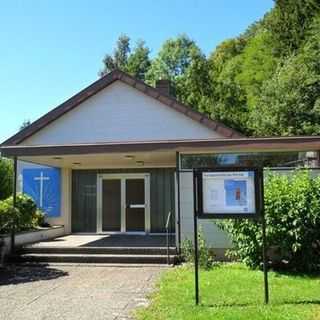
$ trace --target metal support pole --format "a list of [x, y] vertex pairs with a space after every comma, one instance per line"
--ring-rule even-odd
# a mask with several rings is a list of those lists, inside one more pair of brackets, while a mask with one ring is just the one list
[[262, 221], [262, 229], [263, 247], [263, 264], [264, 280], [265, 298], [265, 304], [268, 304], [269, 302], [269, 296], [268, 279], [268, 268], [267, 263], [268, 265], [266, 250], [266, 233], [265, 229], [266, 229], [265, 223], [265, 219], [263, 216]]
[[[13, 207], [16, 208], [16, 203], [17, 185], [17, 157], [15, 156], [13, 160]], [[16, 221], [12, 221], [11, 232], [11, 244], [10, 251], [11, 249], [11, 254], [14, 254], [15, 250], [15, 225]]]
[[261, 189], [261, 219], [262, 227], [263, 255], [263, 262], [264, 282], [264, 294], [265, 292], [264, 300], [265, 304], [269, 304], [269, 296], [268, 275], [268, 267], [267, 250], [266, 229], [266, 224], [264, 210], [264, 187], [263, 168], [261, 174], [260, 180], [261, 186], [260, 191]]
[[177, 247], [179, 255], [181, 252], [181, 219], [180, 200], [180, 156], [179, 152], [176, 152], [176, 170], [177, 188], [177, 212], [177, 223], [178, 231], [177, 229], [178, 235], [178, 242], [179, 246]]
[[199, 303], [199, 274], [198, 255], [198, 238], [197, 217], [195, 213], [194, 218], [194, 248], [195, 256], [194, 254], [195, 273], [195, 302], [197, 306]]
[[197, 216], [197, 185], [195, 175], [194, 176], [193, 182], [194, 194], [194, 256], [195, 276], [195, 301], [196, 305], [199, 305], [199, 272], [198, 253], [198, 235]]

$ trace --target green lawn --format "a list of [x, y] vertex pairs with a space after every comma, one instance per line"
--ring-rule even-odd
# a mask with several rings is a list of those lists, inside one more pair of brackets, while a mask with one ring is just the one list
[[260, 319], [313, 320], [320, 319], [320, 276], [316, 277], [300, 275], [288, 275], [269, 272], [270, 303], [267, 307], [263, 303], [264, 292], [263, 287], [263, 273], [259, 271], [251, 271], [241, 264], [223, 264], [209, 271], [200, 271], [200, 304], [197, 308], [194, 304], [194, 274], [192, 268], [185, 266], [172, 269], [164, 274], [158, 284], [158, 289], [151, 297], [151, 303], [148, 308], [137, 310], [136, 319], [185, 319], [212, 319], [235, 320], [239, 319], [248, 320]]

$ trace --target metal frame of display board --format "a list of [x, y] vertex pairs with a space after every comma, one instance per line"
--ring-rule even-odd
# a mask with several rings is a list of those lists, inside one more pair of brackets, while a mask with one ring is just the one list
[[[199, 259], [198, 244], [198, 218], [201, 219], [255, 219], [261, 221], [263, 246], [263, 261], [264, 283], [264, 301], [267, 305], [269, 301], [268, 272], [267, 267], [267, 257], [266, 253], [267, 249], [266, 240], [266, 224], [264, 214], [264, 199], [263, 176], [263, 168], [255, 167], [214, 167], [212, 168], [202, 168], [193, 170], [194, 209], [194, 250], [195, 272], [195, 301], [197, 306], [199, 303], [199, 264], [198, 257]], [[251, 213], [245, 213], [241, 212], [237, 213], [225, 213], [213, 212], [215, 213], [204, 212], [203, 207], [203, 172], [254, 172], [255, 212]]]

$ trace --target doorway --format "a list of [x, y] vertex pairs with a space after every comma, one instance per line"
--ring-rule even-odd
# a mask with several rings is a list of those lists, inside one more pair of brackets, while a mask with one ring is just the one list
[[100, 233], [150, 233], [150, 174], [99, 174], [97, 188], [98, 188], [97, 207], [97, 231]]

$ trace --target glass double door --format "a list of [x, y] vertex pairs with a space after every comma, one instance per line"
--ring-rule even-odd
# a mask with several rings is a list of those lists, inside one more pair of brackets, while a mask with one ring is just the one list
[[101, 229], [102, 232], [146, 232], [146, 212], [148, 208], [148, 204], [146, 188], [147, 184], [146, 178], [144, 175], [122, 176], [110, 176], [106, 175], [101, 181]]

